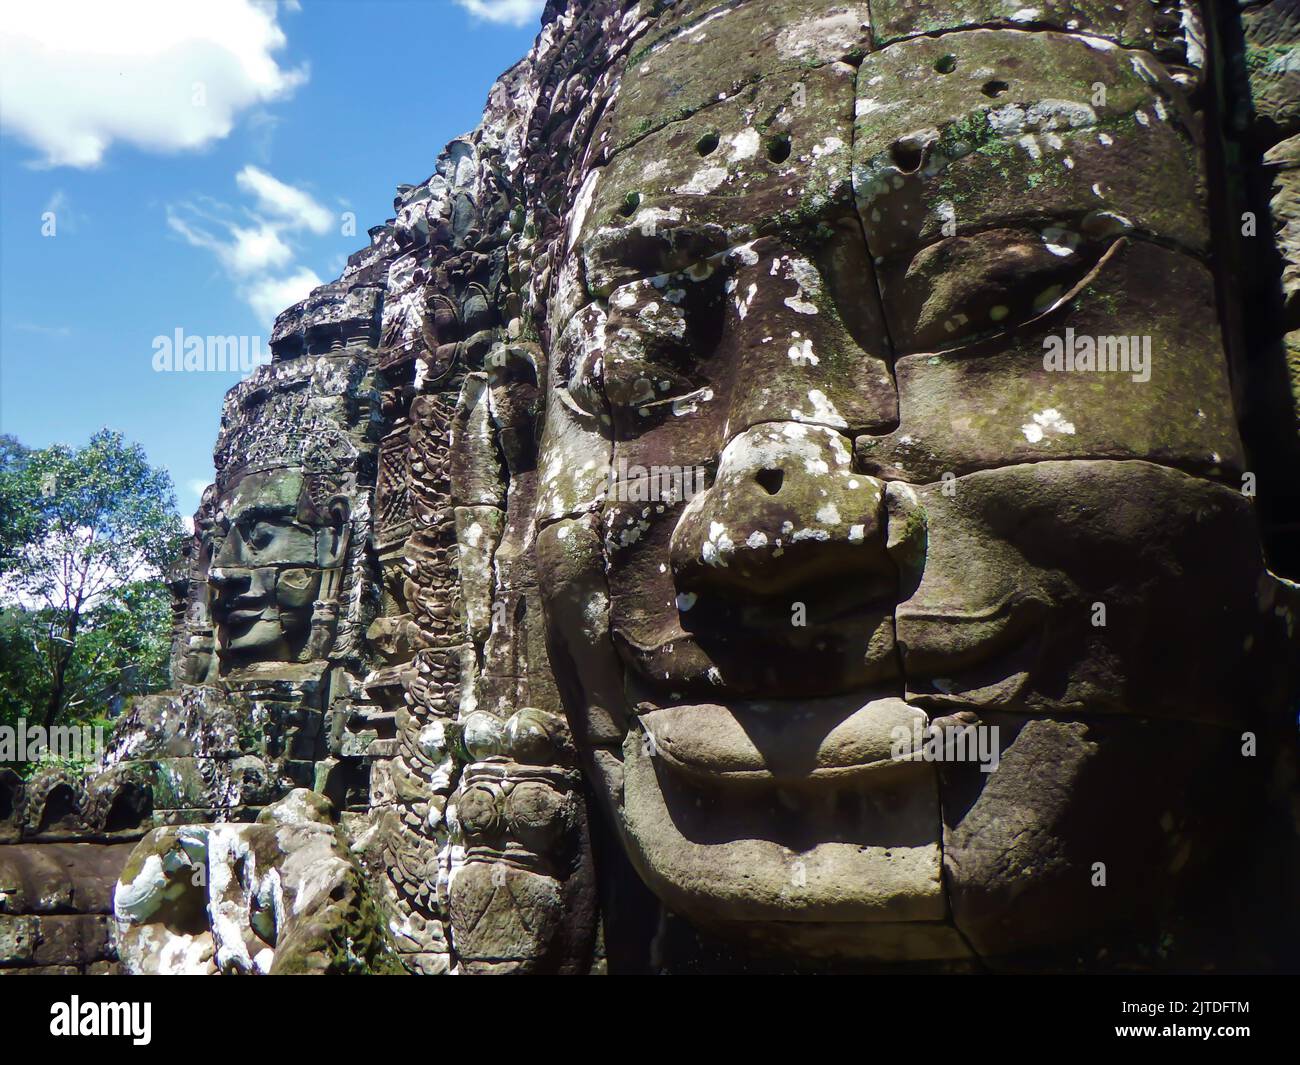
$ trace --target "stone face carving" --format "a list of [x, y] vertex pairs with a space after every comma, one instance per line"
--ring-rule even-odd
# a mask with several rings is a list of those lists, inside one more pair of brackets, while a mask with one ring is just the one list
[[225, 540], [209, 574], [219, 653], [228, 666], [251, 661], [295, 661], [322, 657], [332, 643], [337, 616], [337, 581], [347, 547], [348, 497], [339, 495], [327, 501], [323, 510], [315, 505], [303, 475], [294, 473], [255, 473], [244, 476], [220, 503], [225, 525]]
[[[138, 703], [114, 757], [147, 773], [162, 825], [138, 853], [117, 894], [127, 968], [246, 971], [343, 965], [323, 942], [265, 922], [272, 881], [308, 864], [365, 889], [366, 969], [472, 973], [869, 967], [1272, 965], [1278, 946], [1241, 936], [1222, 898], [1281, 876], [1260, 863], [1295, 839], [1275, 813], [1287, 700], [1296, 680], [1296, 588], [1265, 568], [1250, 446], [1273, 409], [1248, 401], [1259, 364], [1233, 317], [1232, 251], [1206, 191], [1224, 183], [1207, 53], [1221, 47], [1193, 3], [1046, 3], [1027, 21], [992, 2], [551, 1], [533, 51], [493, 86], [481, 126], [445, 149], [428, 181], [399, 188], [393, 215], [336, 280], [278, 318], [272, 360], [228, 396], [210, 490], [177, 578], [176, 691]], [[297, 786], [326, 794], [304, 842], [279, 840], [272, 803]], [[169, 876], [201, 865], [209, 879], [184, 919], [163, 914]], [[237, 849], [259, 854], [256, 872], [229, 873]]]
[[[1245, 470], [1208, 253], [1201, 46], [1193, 12], [1176, 31], [1148, 5], [1036, 10], [1032, 32], [978, 4], [913, 6], [862, 5], [678, 5], [661, 16], [605, 103], [597, 142], [574, 174], [553, 270], [582, 279], [574, 296], [556, 281], [546, 323], [553, 341], [537, 526], [543, 597], [568, 703], [597, 790], [637, 871], [669, 908], [699, 927], [785, 958], [918, 960], [1008, 956], [1081, 938], [1116, 919], [1144, 917], [1226, 839], [1225, 803], [1242, 819], [1263, 796], [1261, 776], [1226, 795], [1198, 787], [1207, 776], [1240, 776], [1242, 738], [1278, 724], [1294, 590], [1265, 571], [1252, 506], [1239, 490]], [[890, 737], [952, 722], [1009, 743], [994, 773], [897, 756]], [[1043, 351], [1081, 336], [1115, 353], [1122, 330], [1125, 373], [1048, 366]], [[707, 470], [702, 493], [645, 491], [647, 470]], [[1161, 764], [1162, 787], [1111, 766]]]
[[368, 499], [362, 500], [374, 452], [368, 423], [359, 417], [358, 405], [367, 399], [366, 363], [355, 356], [304, 358], [290, 367], [271, 365], [231, 392], [216, 455], [219, 476], [207, 578], [208, 600], [221, 676], [249, 664], [273, 662], [306, 663], [354, 653], [364, 581], [362, 550], [369, 527]]

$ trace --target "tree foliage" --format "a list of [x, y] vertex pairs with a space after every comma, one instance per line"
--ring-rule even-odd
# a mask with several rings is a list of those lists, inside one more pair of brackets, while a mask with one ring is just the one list
[[165, 686], [171, 619], [169, 598], [161, 576], [178, 553], [184, 537], [168, 472], [150, 466], [142, 449], [113, 431], [101, 430], [83, 447], [26, 448], [11, 437], [0, 437], [0, 662], [0, 722], [22, 716], [41, 726], [91, 722], [116, 712], [125, 696]]

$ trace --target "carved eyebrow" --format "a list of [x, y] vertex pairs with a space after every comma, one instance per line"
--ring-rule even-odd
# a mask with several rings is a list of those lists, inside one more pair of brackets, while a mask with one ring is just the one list
[[296, 510], [286, 506], [280, 506], [264, 503], [254, 503], [227, 517], [230, 524], [246, 524], [253, 521], [266, 520], [279, 520], [288, 519], [292, 521], [296, 516]]

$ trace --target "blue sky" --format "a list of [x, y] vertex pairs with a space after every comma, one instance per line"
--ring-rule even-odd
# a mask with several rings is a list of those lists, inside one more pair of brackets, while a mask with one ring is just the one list
[[[154, 372], [154, 338], [175, 334], [267, 337], [273, 313], [313, 282], [335, 278], [348, 254], [367, 243], [366, 229], [391, 217], [395, 185], [427, 178], [444, 143], [476, 125], [491, 82], [531, 47], [541, 0], [313, 0], [277, 5], [254, 0], [121, 0], [115, 4], [43, 0], [31, 5], [6, 5], [0, 23], [0, 429], [30, 446], [83, 442], [102, 425], [121, 431], [172, 473], [182, 514], [191, 512], [208, 480], [222, 397], [238, 374]], [[347, 212], [355, 214], [355, 235], [345, 235]]]

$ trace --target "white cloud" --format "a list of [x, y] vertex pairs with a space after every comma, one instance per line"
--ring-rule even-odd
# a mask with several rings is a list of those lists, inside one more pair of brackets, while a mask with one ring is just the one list
[[293, 228], [306, 228], [317, 234], [323, 234], [331, 228], [334, 220], [333, 215], [324, 207], [302, 190], [282, 183], [271, 175], [251, 165], [246, 165], [236, 176], [236, 182], [242, 190], [255, 196], [258, 209], [281, 219]]
[[96, 167], [112, 144], [119, 141], [148, 151], [169, 152], [196, 149], [228, 135], [241, 112], [287, 95], [307, 79], [306, 67], [283, 69], [273, 55], [287, 43], [274, 5], [251, 0], [204, 0], [200, 3], [182, 3], [177, 0], [135, 0], [128, 6], [93, 0], [42, 0], [36, 3], [7, 3], [0, 33], [0, 95], [4, 100], [0, 129], [24, 140], [39, 151], [38, 166]]
[[293, 252], [281, 237], [278, 228], [268, 222], [248, 228], [214, 219], [212, 220], [224, 227], [229, 235], [228, 241], [215, 236], [210, 230], [186, 217], [174, 208], [168, 208], [168, 226], [187, 240], [191, 245], [204, 248], [214, 253], [229, 272], [238, 275], [247, 275], [283, 266], [292, 260]]
[[268, 325], [273, 322], [278, 313], [307, 296], [313, 289], [323, 284], [322, 279], [309, 268], [299, 267], [295, 273], [279, 278], [263, 277], [243, 289], [242, 294], [263, 322]]
[[476, 17], [491, 22], [522, 27], [533, 21], [537, 20], [544, 6], [544, 0], [455, 0], [456, 3]]
[[231, 255], [233, 269], [241, 273], [253, 273], [272, 267], [281, 267], [292, 259], [292, 251], [273, 226], [264, 224], [253, 228], [235, 227], [232, 231], [234, 239]]
[[235, 283], [236, 289], [268, 330], [278, 312], [303, 297], [322, 282], [313, 270], [294, 264], [295, 250], [291, 243], [292, 235], [306, 230], [320, 236], [331, 228], [335, 216], [304, 190], [294, 187], [249, 164], [236, 173], [236, 186], [255, 201], [253, 206], [237, 208], [216, 201], [168, 205], [167, 225], [191, 245], [212, 252]]

